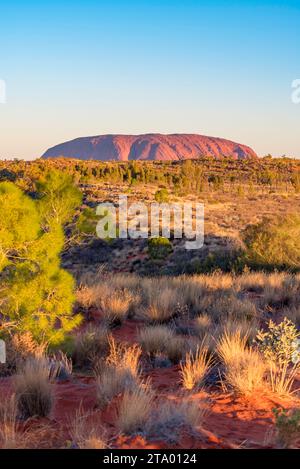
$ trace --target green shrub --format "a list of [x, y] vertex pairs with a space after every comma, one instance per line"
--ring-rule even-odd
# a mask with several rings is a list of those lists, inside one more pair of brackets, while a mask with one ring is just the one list
[[246, 248], [245, 257], [249, 266], [256, 268], [262, 268], [270, 270], [279, 269], [299, 270], [300, 266], [300, 216], [297, 214], [292, 214], [283, 218], [279, 218], [274, 221], [269, 220], [265, 220], [255, 225], [248, 226], [243, 235], [243, 240]]
[[297, 364], [300, 360], [300, 351], [299, 340], [300, 334], [294, 324], [289, 319], [285, 318], [280, 324], [275, 324], [271, 319], [269, 322], [267, 331], [260, 330], [257, 335], [256, 340], [256, 344], [267, 360], [279, 365], [292, 363]]
[[172, 251], [173, 250], [171, 242], [166, 238], [162, 237], [158, 237], [156, 238], [152, 238], [148, 240], [148, 250], [149, 254], [152, 259], [165, 259]]
[[241, 254], [238, 250], [234, 251], [230, 251], [225, 249], [209, 253], [204, 259], [196, 258], [185, 264], [184, 272], [191, 274], [203, 274], [212, 273], [217, 271], [228, 272], [233, 272], [240, 273], [243, 269], [243, 265], [241, 261]]
[[273, 412], [275, 416], [275, 423], [277, 434], [278, 441], [280, 445], [284, 448], [289, 448], [294, 442], [300, 438], [300, 409], [296, 408], [289, 411], [282, 409], [274, 409]]
[[154, 199], [155, 197], [156, 202], [161, 203], [167, 203], [169, 200], [169, 194], [167, 189], [165, 188], [163, 188], [156, 191], [155, 194]]
[[89, 207], [85, 207], [79, 215], [76, 221], [72, 227], [72, 235], [76, 241], [80, 241], [86, 238], [90, 237], [95, 236], [96, 231], [96, 227], [99, 217], [96, 213], [96, 210]]

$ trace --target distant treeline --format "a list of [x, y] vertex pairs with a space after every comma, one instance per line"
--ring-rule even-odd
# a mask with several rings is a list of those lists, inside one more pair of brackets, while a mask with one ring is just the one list
[[26, 190], [34, 190], [35, 181], [48, 169], [55, 168], [72, 175], [78, 184], [94, 184], [102, 182], [131, 185], [142, 184], [153, 184], [167, 187], [177, 192], [187, 192], [191, 191], [197, 193], [207, 190], [224, 190], [229, 187], [243, 188], [245, 186], [254, 188], [258, 186], [276, 189], [300, 191], [300, 160], [285, 158], [276, 158], [267, 157], [259, 159], [235, 160], [230, 158], [216, 159], [210, 157], [199, 160], [190, 160], [166, 162], [155, 161], [149, 162], [132, 161], [128, 162], [111, 162], [85, 161], [61, 158], [50, 160], [37, 160], [30, 162], [21, 160], [5, 161], [0, 161], [0, 181], [7, 180], [13, 181]]

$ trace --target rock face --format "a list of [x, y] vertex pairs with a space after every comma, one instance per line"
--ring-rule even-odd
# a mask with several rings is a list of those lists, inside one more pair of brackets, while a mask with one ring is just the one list
[[119, 161], [138, 160], [156, 160], [169, 161], [174, 160], [197, 159], [206, 156], [211, 156], [217, 158], [221, 158], [224, 156], [229, 156], [235, 159], [255, 158], [257, 155], [250, 147], [221, 138], [203, 136], [196, 134], [171, 134], [167, 135], [159, 134], [145, 134], [141, 135], [103, 135], [92, 137], [84, 137], [60, 144], [49, 149], [45, 152], [42, 158], [55, 158], [60, 157], [73, 158], [83, 160]]

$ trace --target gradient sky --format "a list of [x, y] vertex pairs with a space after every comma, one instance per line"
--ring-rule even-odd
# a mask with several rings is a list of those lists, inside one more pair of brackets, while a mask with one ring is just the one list
[[0, 158], [37, 158], [49, 147], [77, 137], [109, 133], [144, 133], [153, 132], [170, 133], [185, 132], [224, 137], [249, 145], [260, 155], [270, 153], [277, 156], [286, 155], [300, 157], [300, 105], [291, 103], [292, 81], [300, 77], [300, 1], [199, 1], [185, 0], [91, 1], [13, 1], [5, 2], [0, 0], [0, 78], [7, 82], [7, 104], [0, 104]]

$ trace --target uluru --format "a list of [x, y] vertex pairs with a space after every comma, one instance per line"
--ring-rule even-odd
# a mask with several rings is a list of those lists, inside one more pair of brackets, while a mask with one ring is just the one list
[[57, 145], [47, 150], [41, 157], [45, 159], [63, 157], [84, 160], [117, 161], [121, 161], [140, 160], [144, 161], [149, 160], [175, 161], [189, 159], [197, 159], [208, 156], [217, 158], [228, 157], [235, 159], [249, 159], [257, 157], [256, 153], [248, 146], [222, 138], [204, 136], [196, 134], [165, 134], [152, 133], [148, 134], [134, 135], [113, 134], [88, 137], [82, 137], [63, 143]]

